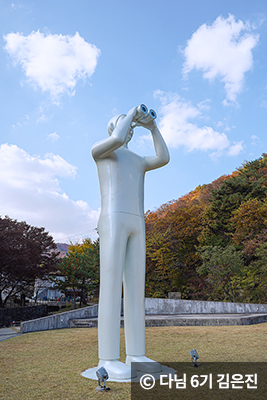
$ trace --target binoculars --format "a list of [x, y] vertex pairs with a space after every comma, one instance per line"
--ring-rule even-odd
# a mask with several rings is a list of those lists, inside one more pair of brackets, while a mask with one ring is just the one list
[[143, 122], [146, 123], [150, 121], [154, 120], [158, 117], [157, 116], [156, 112], [152, 109], [151, 108], [148, 112], [148, 108], [143, 104], [142, 104], [137, 108], [135, 117], [133, 119], [134, 124], [133, 122], [132, 128], [134, 128], [137, 126], [142, 124]]

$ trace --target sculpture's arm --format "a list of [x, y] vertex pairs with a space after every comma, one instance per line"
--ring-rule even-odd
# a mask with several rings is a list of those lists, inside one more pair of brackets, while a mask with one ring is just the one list
[[126, 141], [129, 130], [130, 130], [132, 121], [136, 113], [136, 107], [132, 108], [126, 116], [117, 126], [112, 133], [110, 137], [94, 144], [91, 151], [92, 155], [94, 159], [100, 159], [106, 157], [114, 151], [121, 147]]
[[146, 171], [148, 171], [154, 169], [159, 168], [165, 165], [169, 162], [170, 158], [169, 152], [165, 142], [155, 122], [153, 121], [152, 121], [149, 126], [147, 126], [143, 125], [150, 130], [152, 135], [153, 142], [156, 155], [154, 156], [147, 156], [143, 158], [145, 158], [146, 166]]

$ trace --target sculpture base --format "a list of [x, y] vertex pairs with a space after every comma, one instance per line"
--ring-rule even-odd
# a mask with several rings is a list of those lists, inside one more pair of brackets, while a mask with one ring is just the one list
[[[120, 382], [124, 383], [129, 382], [139, 382], [141, 377], [145, 374], [145, 372], [137, 371], [137, 375], [135, 378], [129, 379], [121, 379], [123, 380], [109, 378], [107, 382], [107, 384], [110, 382]], [[176, 373], [176, 371], [172, 368], [162, 365], [161, 364], [162, 369], [161, 371], [156, 373], [152, 373], [155, 379], [156, 380], [160, 379], [160, 375], [165, 375], [172, 374], [172, 375]], [[96, 371], [100, 368], [98, 367], [94, 367], [96, 368], [91, 368], [86, 370], [81, 374], [83, 377], [97, 381], [98, 379], [96, 375]]]

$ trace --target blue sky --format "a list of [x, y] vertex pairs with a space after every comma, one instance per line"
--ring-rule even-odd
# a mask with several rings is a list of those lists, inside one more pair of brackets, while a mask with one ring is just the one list
[[[146, 174], [145, 210], [154, 210], [162, 204], [186, 194], [197, 186], [210, 182], [224, 174], [229, 174], [246, 160], [256, 159], [267, 150], [266, 123], [267, 103], [267, 5], [266, 0], [204, 1], [190, 0], [121, 1], [60, 0], [32, 1], [1, 1], [0, 8], [1, 45], [0, 50], [0, 101], [1, 119], [0, 142], [0, 213], [37, 226], [42, 226], [53, 235], [57, 242], [74, 242], [83, 237], [94, 237], [100, 205], [100, 200], [97, 173], [90, 151], [93, 144], [107, 135], [107, 123], [113, 115], [127, 112], [133, 107], [143, 103], [157, 111], [157, 122], [170, 150], [171, 160], [167, 166]], [[148, 132], [138, 127], [129, 146], [132, 151], [145, 156], [154, 153]]]

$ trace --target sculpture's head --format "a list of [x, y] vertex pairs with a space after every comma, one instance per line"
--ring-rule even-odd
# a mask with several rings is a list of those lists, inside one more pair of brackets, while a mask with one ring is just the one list
[[[113, 116], [108, 123], [108, 128], [107, 126], [108, 133], [111, 137], [113, 131], [117, 126], [126, 116], [125, 114], [121, 114], [119, 115]], [[131, 140], [133, 133], [132, 129], [130, 129], [127, 138], [126, 143], [127, 143]]]
[[113, 116], [108, 123], [107, 130], [108, 130], [108, 134], [111, 136], [113, 131], [122, 119], [123, 119], [127, 116], [124, 114], [118, 114], [120, 115]]

